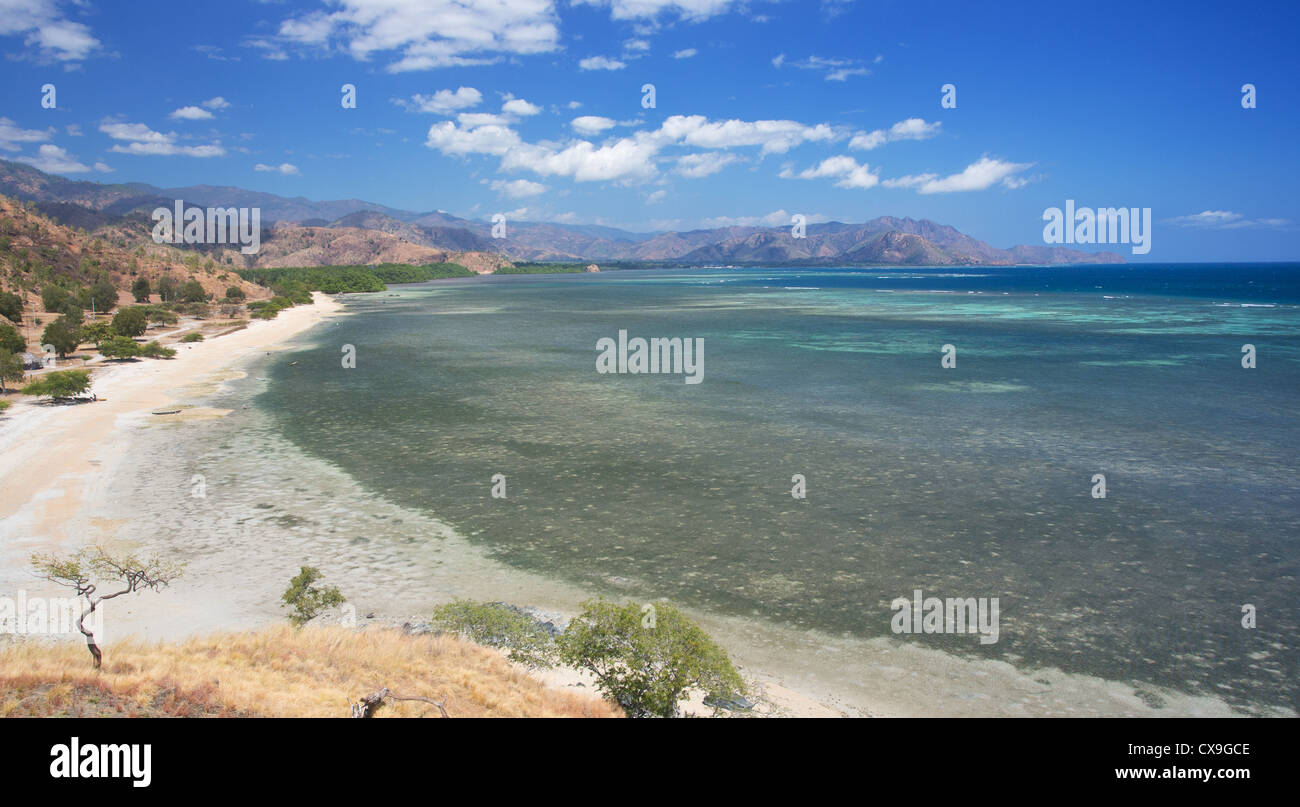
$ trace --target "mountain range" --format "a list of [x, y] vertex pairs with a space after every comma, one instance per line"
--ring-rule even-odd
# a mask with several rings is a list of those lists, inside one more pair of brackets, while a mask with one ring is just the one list
[[171, 208], [178, 198], [188, 206], [260, 208], [263, 230], [262, 248], [257, 255], [242, 256], [235, 250], [214, 250], [245, 265], [262, 267], [395, 262], [418, 263], [454, 260], [482, 273], [519, 261], [595, 261], [693, 265], [746, 264], [855, 265], [971, 265], [1121, 263], [1124, 258], [1112, 252], [1089, 253], [1057, 246], [1024, 245], [1002, 250], [933, 221], [885, 216], [857, 224], [834, 222], [806, 225], [806, 238], [794, 238], [788, 227], [736, 226], [678, 232], [638, 233], [605, 226], [523, 221], [507, 223], [507, 238], [492, 238], [492, 223], [456, 217], [441, 211], [412, 212], [356, 199], [316, 201], [225, 186], [201, 185], [165, 189], [142, 183], [108, 184], [74, 180], [45, 173], [23, 163], [0, 161], [0, 194], [33, 203], [38, 211], [67, 226], [144, 236], [153, 228], [148, 214], [156, 207]]

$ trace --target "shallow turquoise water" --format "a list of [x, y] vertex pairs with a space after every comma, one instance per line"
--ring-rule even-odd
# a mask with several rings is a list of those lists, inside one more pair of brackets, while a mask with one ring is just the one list
[[[891, 635], [889, 602], [918, 588], [939, 597], [999, 597], [1002, 639], [985, 647], [969, 636], [901, 636], [949, 650], [1218, 695], [1236, 704], [1297, 705], [1297, 538], [1300, 534], [1300, 488], [1294, 471], [1300, 440], [1300, 268], [1235, 266], [973, 270], [711, 270], [442, 281], [345, 299], [350, 315], [313, 332], [316, 344], [268, 370], [271, 383], [260, 399], [287, 438], [396, 504], [431, 512], [504, 561], [620, 597], [666, 597], [707, 610], [858, 637]], [[704, 339], [705, 382], [687, 386], [679, 376], [597, 374], [595, 342], [622, 329], [631, 335]], [[807, 476], [808, 499], [790, 497], [792, 474]], [[1240, 367], [1244, 342], [1258, 349], [1257, 369]], [[1246, 602], [1259, 609], [1256, 630], [1239, 625]], [[957, 346], [957, 368], [939, 366], [943, 344]], [[493, 474], [506, 475], [507, 498], [490, 496]], [[1107, 477], [1106, 499], [1089, 495], [1096, 472]], [[357, 368], [341, 367], [342, 345], [356, 346]]]

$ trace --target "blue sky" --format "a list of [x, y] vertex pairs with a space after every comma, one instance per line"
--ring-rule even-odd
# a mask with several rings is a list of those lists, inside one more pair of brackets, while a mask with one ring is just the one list
[[[929, 218], [1001, 247], [1043, 243], [1043, 211], [1073, 198], [1080, 207], [1150, 207], [1155, 224], [1150, 254], [1135, 257], [1124, 245], [1107, 246], [1133, 260], [1299, 260], [1297, 16], [1294, 3], [996, 3], [854, 0], [779, 2], [712, 0], [361, 0], [192, 3], [0, 0], [0, 155], [76, 179], [160, 185], [225, 184], [314, 199], [358, 198], [408, 210], [443, 210], [461, 216], [599, 223], [639, 230], [689, 229], [731, 223], [788, 224], [793, 212], [815, 221], [863, 221], [883, 214]], [[1242, 108], [1242, 84], [1256, 85], [1257, 108]], [[341, 106], [342, 84], [356, 85], [356, 109]], [[944, 84], [956, 86], [956, 108], [940, 106]], [[54, 84], [56, 107], [43, 108], [41, 87]], [[644, 84], [655, 85], [655, 108], [642, 107]]]

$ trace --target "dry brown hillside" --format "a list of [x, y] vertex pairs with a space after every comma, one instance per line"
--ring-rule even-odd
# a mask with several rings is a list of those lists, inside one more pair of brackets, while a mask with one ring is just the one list
[[[94, 673], [85, 646], [76, 642], [14, 642], [0, 651], [0, 716], [217, 716], [348, 717], [351, 704], [385, 686], [398, 695], [442, 701], [449, 717], [621, 717], [619, 709], [595, 697], [548, 688], [491, 650], [450, 636], [413, 636], [391, 629], [354, 630], [336, 626], [308, 626], [300, 630], [281, 625], [255, 632], [216, 635], [174, 643], [119, 642], [106, 647], [102, 672]], [[440, 717], [437, 707], [421, 701], [401, 701], [382, 707], [376, 717]]]

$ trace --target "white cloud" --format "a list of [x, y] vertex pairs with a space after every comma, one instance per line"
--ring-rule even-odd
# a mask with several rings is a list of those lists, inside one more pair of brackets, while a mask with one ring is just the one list
[[724, 152], [707, 152], [703, 153], [690, 154], [677, 158], [677, 173], [688, 178], [703, 178], [719, 172], [728, 165], [740, 160], [740, 156]]
[[836, 134], [828, 124], [809, 126], [791, 120], [774, 120], [744, 121], [734, 119], [723, 121], [710, 121], [702, 115], [683, 116], [675, 115], [664, 121], [659, 133], [669, 140], [701, 148], [723, 148], [760, 145], [763, 153], [782, 153], [805, 142], [835, 140]]
[[570, 176], [576, 181], [630, 181], [647, 179], [657, 172], [654, 159], [659, 147], [654, 138], [643, 134], [607, 143], [598, 147], [587, 141], [576, 141], [558, 150], [546, 146], [530, 145], [508, 150], [502, 159], [501, 168], [506, 171], [529, 170], [543, 176]]
[[21, 149], [18, 143], [42, 142], [50, 139], [53, 135], [55, 130], [51, 127], [45, 130], [28, 130], [20, 128], [11, 120], [6, 117], [0, 117], [0, 150], [11, 151], [17, 151]]
[[548, 188], [542, 184], [522, 179], [508, 181], [504, 180], [494, 180], [489, 183], [492, 190], [512, 198], [524, 198], [544, 194]]
[[173, 133], [160, 133], [152, 130], [142, 123], [129, 123], [105, 121], [98, 126], [99, 130], [115, 140], [126, 141], [127, 145], [116, 144], [111, 148], [112, 152], [139, 155], [181, 155], [205, 158], [225, 155], [226, 151], [219, 143], [199, 146], [181, 146], [176, 144], [177, 135]]
[[192, 120], [202, 120], [214, 118], [212, 113], [204, 109], [197, 106], [186, 106], [177, 109], [170, 113], [169, 117], [173, 119]]
[[528, 102], [524, 99], [507, 96], [506, 100], [502, 105], [502, 111], [510, 114], [522, 116], [530, 116], [538, 114], [542, 111], [541, 107]]
[[[81, 173], [88, 172], [93, 169], [81, 163], [62, 148], [51, 144], [40, 145], [37, 156], [18, 156], [13, 160], [28, 164], [44, 172], [61, 174], [68, 173]], [[97, 163], [95, 170], [101, 170], [102, 163]]]
[[865, 150], [872, 150], [888, 142], [907, 140], [924, 140], [935, 136], [940, 132], [941, 122], [928, 123], [920, 118], [910, 118], [894, 124], [889, 130], [878, 129], [871, 132], [860, 132], [854, 135], [849, 144], [850, 149]]
[[1282, 228], [1289, 225], [1289, 220], [1280, 218], [1250, 219], [1239, 213], [1223, 210], [1205, 210], [1200, 213], [1170, 218], [1164, 221], [1178, 226], [1202, 229], [1241, 229]]
[[663, 201], [667, 194], [667, 189], [659, 189], [647, 195], [645, 201], [646, 204], [657, 204]]
[[728, 12], [733, 4], [733, 0], [576, 0], [580, 3], [601, 7], [610, 7], [611, 17], [616, 20], [644, 19], [653, 21], [662, 16], [673, 16], [690, 21], [699, 21]]
[[211, 109], [224, 109], [229, 107], [230, 103], [220, 96], [218, 96], [202, 102], [201, 106]]
[[572, 120], [570, 124], [573, 129], [581, 134], [588, 135], [597, 135], [606, 130], [615, 126], [616, 122], [609, 118], [598, 116], [582, 116]]
[[[812, 55], [802, 61], [788, 61], [792, 67], [808, 70], [825, 71], [825, 79], [829, 81], [846, 81], [848, 77], [855, 75], [870, 75], [871, 71], [861, 65], [861, 62], [855, 59], [831, 58]], [[787, 64], [787, 56], [782, 52], [771, 60], [772, 65], [778, 69]]]
[[835, 178], [834, 185], [838, 187], [860, 189], [872, 188], [880, 182], [878, 174], [871, 171], [867, 163], [860, 164], [852, 157], [845, 155], [838, 155], [827, 158], [817, 165], [796, 174], [788, 168], [779, 173], [782, 178], [812, 179], [821, 178]]
[[288, 163], [283, 163], [277, 166], [269, 165], [259, 163], [254, 166], [254, 170], [258, 172], [277, 172], [283, 175], [295, 175], [299, 174], [299, 170], [295, 165]]
[[[743, 216], [737, 217], [723, 216], [708, 218], [701, 221], [701, 227], [708, 228], [737, 226], [756, 227], [780, 227], [792, 224], [792, 214], [783, 209], [762, 216]], [[825, 221], [825, 216], [818, 214], [805, 214], [805, 222], [814, 223]]]
[[644, 52], [649, 51], [650, 47], [649, 42], [643, 39], [628, 39], [623, 44], [624, 50], [630, 52]]
[[689, 48], [676, 51], [672, 54], [672, 58], [677, 59], [687, 59], [696, 56], [698, 52], [696, 48]]
[[572, 110], [576, 110], [582, 106], [581, 102], [575, 100], [568, 102], [568, 108]]
[[786, 57], [784, 53], [779, 54], [771, 60], [772, 65], [776, 68], [781, 68], [785, 61]]
[[436, 149], [445, 154], [464, 155], [473, 153], [503, 156], [511, 149], [523, 145], [522, 141], [512, 129], [506, 126], [492, 124], [475, 127], [458, 127], [455, 122], [445, 121], [430, 126], [425, 145], [430, 148]]
[[89, 26], [64, 19], [58, 0], [0, 0], [0, 35], [22, 35], [27, 46], [35, 50], [39, 59], [69, 62], [82, 60], [99, 49], [100, 43], [91, 33]]
[[413, 95], [410, 103], [400, 99], [394, 99], [394, 102], [406, 108], [434, 114], [447, 114], [458, 110], [477, 106], [482, 100], [482, 93], [475, 88], [462, 86], [455, 90], [445, 89], [439, 90], [431, 96], [419, 94]]
[[1020, 187], [1028, 182], [1012, 176], [1030, 167], [1033, 163], [1018, 164], [982, 156], [978, 161], [967, 166], [962, 172], [941, 178], [936, 174], [911, 175], [884, 180], [883, 185], [890, 188], [915, 187], [919, 193], [926, 194], [984, 190], [1000, 182], [1008, 188]]
[[624, 62], [602, 56], [595, 56], [582, 59], [579, 63], [580, 70], [621, 70], [627, 66]]
[[552, 52], [558, 48], [559, 32], [554, 0], [333, 0], [330, 11], [313, 11], [284, 20], [278, 30], [279, 41], [322, 49], [337, 44], [358, 61], [367, 61], [375, 54], [395, 53], [396, 60], [387, 65], [388, 73], [487, 63], [504, 56]]
[[461, 113], [456, 116], [458, 121], [463, 127], [470, 128], [487, 125], [507, 126], [513, 122], [514, 118], [508, 115], [493, 113]]

